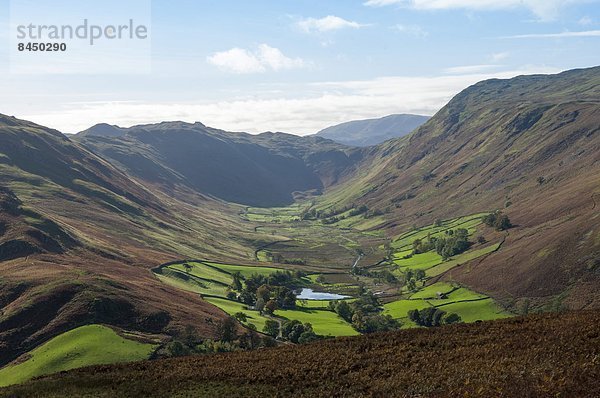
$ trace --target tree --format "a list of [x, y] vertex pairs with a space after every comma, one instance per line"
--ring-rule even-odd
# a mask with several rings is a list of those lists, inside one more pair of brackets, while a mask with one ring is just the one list
[[478, 243], [483, 244], [485, 244], [487, 241], [485, 237], [480, 235], [477, 239]]
[[246, 322], [247, 320], [247, 315], [243, 312], [238, 312], [234, 314], [234, 316], [238, 321], [242, 322]]
[[494, 228], [499, 231], [510, 229], [512, 225], [508, 216], [499, 211], [494, 212], [496, 213], [491, 213], [487, 215], [482, 218], [483, 222], [487, 225]]
[[459, 323], [463, 321], [462, 320], [460, 316], [458, 314], [454, 313], [449, 313], [451, 314], [446, 315], [444, 319], [444, 323], [447, 324]]
[[264, 309], [265, 305], [265, 301], [261, 298], [258, 298], [255, 304], [255, 309], [260, 313], [262, 313]]
[[221, 341], [228, 342], [234, 341], [237, 336], [236, 329], [236, 322], [233, 317], [228, 317], [219, 323], [217, 329], [217, 335]]
[[271, 292], [269, 286], [263, 284], [258, 288], [256, 292], [257, 299], [263, 299], [266, 303], [270, 298], [270, 296]]
[[269, 300], [265, 305], [263, 310], [269, 314], [273, 314], [277, 309], [277, 302], [273, 300]]
[[184, 263], [183, 266], [186, 271], [187, 274], [188, 272], [188, 274], [192, 271], [193, 267], [193, 266], [188, 263]]
[[237, 291], [241, 291], [243, 287], [242, 284], [242, 277], [239, 271], [236, 272], [232, 274], [233, 281], [231, 286], [232, 290]]
[[302, 333], [298, 339], [298, 343], [300, 344], [304, 344], [319, 340], [319, 336], [312, 330], [312, 326], [309, 330], [305, 326], [305, 331]]
[[340, 301], [335, 307], [335, 311], [340, 317], [348, 322], [352, 322], [352, 320], [353, 312], [349, 304], [345, 301]]
[[237, 300], [238, 296], [237, 295], [234, 291], [228, 291], [226, 297], [230, 300]]
[[263, 328], [263, 332], [268, 335], [275, 338], [279, 335], [280, 327], [280, 326], [278, 322], [274, 320], [266, 320]]
[[417, 269], [415, 272], [415, 278], [420, 281], [421, 280], [425, 279], [426, 275], [425, 271], [421, 269]]

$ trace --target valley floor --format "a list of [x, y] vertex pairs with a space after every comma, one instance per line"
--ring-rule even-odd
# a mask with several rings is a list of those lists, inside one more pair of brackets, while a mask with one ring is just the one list
[[600, 395], [600, 314], [596, 312], [571, 312], [558, 314], [548, 314], [469, 324], [454, 325], [425, 330], [417, 329], [364, 336], [341, 338], [300, 346], [285, 346], [255, 351], [85, 368], [36, 380], [22, 385], [0, 390], [0, 396], [42, 397], [86, 396], [91, 397], [139, 396], [152, 397], [210, 397], [214, 396], [247, 397], [281, 396], [308, 397], [339, 397], [344, 396], [389, 397], [474, 397], [596, 397]]

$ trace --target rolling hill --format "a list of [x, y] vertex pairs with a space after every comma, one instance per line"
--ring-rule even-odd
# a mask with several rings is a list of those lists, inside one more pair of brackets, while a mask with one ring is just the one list
[[345, 145], [358, 147], [373, 146], [394, 138], [400, 138], [410, 133], [429, 120], [428, 116], [405, 114], [398, 114], [396, 115], [390, 115], [382, 118], [352, 121], [329, 127], [318, 132], [316, 136], [327, 138]]

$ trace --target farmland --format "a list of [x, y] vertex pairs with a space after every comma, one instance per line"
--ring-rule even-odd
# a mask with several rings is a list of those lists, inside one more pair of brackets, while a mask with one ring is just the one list
[[[167, 284], [202, 295], [209, 302], [232, 316], [242, 313], [246, 316], [239, 322], [250, 328], [262, 331], [267, 320], [272, 319], [282, 323], [290, 319], [311, 324], [315, 333], [324, 336], [345, 336], [359, 334], [354, 327], [333, 311], [330, 300], [296, 300], [296, 308], [280, 308], [268, 315], [248, 304], [232, 298], [231, 291], [234, 273], [245, 280], [256, 275], [268, 277], [279, 271], [292, 270], [303, 275], [295, 283], [295, 289], [310, 287], [316, 291], [348, 295], [347, 303], [352, 303], [365, 293], [379, 295], [380, 313], [399, 321], [403, 329], [418, 326], [408, 318], [408, 311], [435, 308], [448, 314], [457, 314], [464, 323], [511, 316], [491, 298], [452, 281], [440, 281], [440, 277], [448, 271], [499, 250], [502, 242], [488, 242], [470, 243], [466, 251], [445, 258], [432, 249], [417, 253], [414, 246], [417, 242], [448, 238], [461, 229], [471, 242], [475, 241], [475, 234], [482, 229], [482, 213], [445, 220], [439, 220], [434, 224], [416, 227], [391, 239], [388, 244], [388, 260], [376, 261], [385, 255], [381, 238], [347, 227], [349, 219], [360, 217], [349, 210], [345, 211], [340, 221], [325, 225], [313, 220], [306, 220], [301, 212], [307, 212], [311, 205], [295, 205], [288, 208], [263, 209], [247, 208], [242, 217], [254, 221], [263, 232], [269, 231], [284, 243], [275, 243], [260, 251], [259, 263], [270, 259], [268, 266], [256, 265], [224, 264], [208, 261], [188, 261], [166, 265], [155, 269], [156, 275]], [[327, 247], [337, 241], [346, 242], [338, 246], [348, 253], [367, 252], [354, 261], [356, 268], [349, 264], [314, 262], [305, 258], [292, 264], [273, 263], [273, 259], [289, 259], [293, 247], [313, 246], [315, 255], [327, 253]], [[390, 279], [381, 277], [388, 274], [395, 275]]]

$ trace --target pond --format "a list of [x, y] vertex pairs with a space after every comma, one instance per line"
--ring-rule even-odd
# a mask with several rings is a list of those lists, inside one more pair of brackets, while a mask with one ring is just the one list
[[316, 292], [311, 289], [307, 288], [303, 288], [300, 292], [296, 299], [305, 300], [337, 300], [346, 299], [352, 296], [347, 296], [338, 294], [321, 292]]

